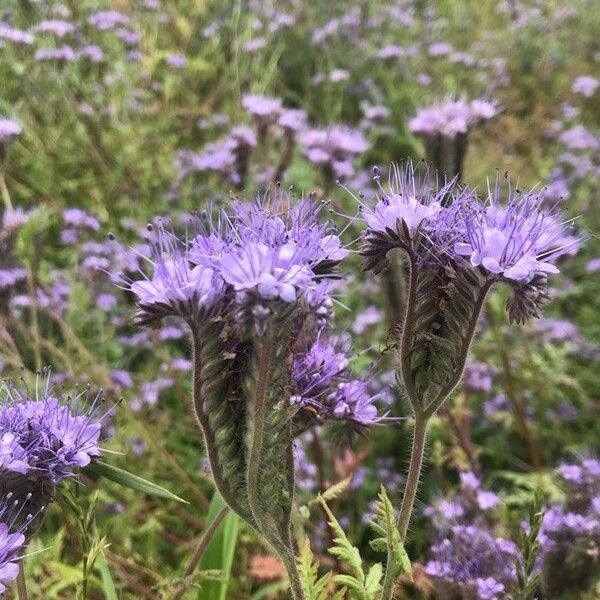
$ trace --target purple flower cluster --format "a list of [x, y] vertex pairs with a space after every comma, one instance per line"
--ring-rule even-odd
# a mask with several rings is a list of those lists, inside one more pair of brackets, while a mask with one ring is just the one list
[[349, 361], [345, 349], [339, 349], [329, 340], [318, 338], [305, 352], [297, 353], [294, 357], [292, 365], [292, 378], [297, 388], [297, 393], [290, 399], [293, 403], [303, 407], [311, 407], [323, 418], [351, 420], [363, 425], [369, 425], [378, 421], [377, 409], [374, 404], [375, 398], [370, 392], [367, 381], [350, 378], [348, 372]]
[[252, 204], [239, 202], [234, 205], [232, 214], [220, 213], [217, 226], [210, 222], [210, 217], [196, 219], [199, 233], [188, 242], [183, 242], [160, 225], [157, 232], [151, 231], [153, 251], [152, 274], [136, 281], [125, 279], [125, 286], [137, 296], [142, 321], [170, 315], [180, 316], [191, 323], [210, 314], [240, 311], [258, 327], [278, 310], [303, 305], [305, 310], [312, 311], [311, 302], [322, 285], [321, 281], [334, 266], [348, 254], [327, 223], [322, 224], [316, 219], [321, 207], [312, 200], [302, 200], [293, 206], [285, 194], [275, 193], [271, 198], [257, 201]]
[[322, 169], [329, 180], [334, 180], [344, 177], [351, 177], [355, 172], [352, 160], [368, 149], [368, 144], [365, 138], [359, 131], [338, 125], [334, 125], [324, 129], [312, 129], [301, 134], [300, 139], [304, 154], [311, 163]]
[[502, 537], [495, 538], [487, 530], [471, 525], [454, 525], [446, 537], [432, 547], [432, 559], [426, 564], [425, 571], [435, 584], [437, 597], [441, 599], [462, 598], [476, 600], [506, 600], [510, 597], [510, 591], [516, 580], [515, 562], [518, 554], [517, 549], [513, 542]]
[[0, 146], [4, 145], [10, 142], [22, 132], [22, 127], [19, 123], [12, 119], [0, 117]]
[[426, 563], [425, 571], [433, 580], [440, 598], [471, 598], [475, 600], [497, 600], [510, 598], [509, 592], [516, 579], [515, 565], [518, 552], [512, 541], [494, 535], [491, 516], [492, 511], [498, 507], [500, 500], [496, 494], [484, 488], [480, 478], [471, 472], [462, 472], [460, 476], [460, 486], [458, 492], [450, 499], [442, 497], [424, 511], [432, 520], [437, 532], [437, 541], [431, 549], [431, 559]]
[[565, 492], [564, 502], [552, 505], [545, 512], [538, 539], [540, 543], [540, 560], [542, 572], [542, 587], [545, 597], [562, 597], [566, 593], [575, 593], [576, 598], [578, 590], [583, 598], [584, 591], [597, 583], [600, 570], [600, 461], [595, 457], [583, 458], [576, 463], [566, 463], [559, 466], [558, 474]]
[[543, 542], [543, 549], [546, 553], [558, 551], [566, 552], [583, 546], [591, 554], [599, 548], [598, 541], [600, 537], [600, 460], [593, 458], [583, 458], [580, 463], [568, 464], [562, 464], [558, 469], [558, 474], [566, 491], [566, 499], [564, 505], [554, 505], [546, 511], [540, 535]]
[[4, 494], [13, 493], [15, 498], [22, 501], [29, 495], [33, 495], [32, 502], [43, 504], [51, 496], [53, 488], [62, 480], [72, 475], [75, 469], [87, 466], [93, 458], [100, 455], [99, 438], [103, 419], [96, 416], [98, 398], [83, 412], [78, 412], [87, 398], [87, 391], [78, 394], [65, 404], [52, 392], [49, 372], [43, 379], [36, 382], [35, 395], [31, 398], [27, 389], [21, 389], [10, 383], [4, 384], [1, 390], [0, 417], [0, 489]]
[[451, 139], [460, 134], [466, 134], [471, 126], [489, 120], [498, 114], [499, 110], [495, 103], [484, 99], [478, 99], [468, 102], [462, 98], [458, 100], [449, 100], [423, 108], [410, 121], [410, 128], [413, 133], [429, 136], [440, 135]]
[[509, 190], [508, 201], [502, 202], [502, 190], [497, 180], [495, 187], [488, 187], [487, 196], [482, 203], [475, 191], [459, 187], [454, 180], [438, 189], [427, 172], [420, 174], [417, 167], [409, 165], [399, 169], [393, 168], [389, 180], [389, 192], [381, 188], [374, 206], [361, 205], [361, 212], [368, 226], [363, 236], [362, 254], [367, 258], [367, 266], [372, 267], [385, 257], [388, 251], [395, 247], [403, 248], [424, 262], [461, 264], [466, 262], [491, 281], [504, 281], [513, 285], [524, 285], [536, 278], [559, 272], [554, 262], [562, 255], [573, 251], [579, 245], [579, 240], [568, 235], [566, 224], [561, 221], [553, 206], [545, 207], [543, 193]]
[[0, 598], [6, 591], [6, 586], [17, 578], [19, 571], [19, 561], [26, 545], [25, 530], [27, 524], [31, 518], [31, 515], [23, 515], [24, 503], [14, 500], [12, 494], [8, 493], [0, 503]]
[[436, 527], [442, 532], [454, 524], [482, 526], [490, 512], [497, 508], [500, 504], [500, 498], [493, 492], [484, 488], [481, 479], [471, 471], [460, 473], [460, 486], [457, 492], [451, 499], [441, 498], [425, 509], [424, 514], [432, 519]]

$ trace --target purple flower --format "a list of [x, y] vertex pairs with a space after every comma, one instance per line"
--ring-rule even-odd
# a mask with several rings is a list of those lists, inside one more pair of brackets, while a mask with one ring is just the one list
[[72, 61], [76, 59], [76, 53], [69, 45], [64, 45], [54, 48], [41, 48], [37, 50], [34, 56], [36, 61], [50, 61], [54, 60], [61, 61]]
[[573, 82], [571, 89], [573, 92], [581, 95], [588, 98], [593, 96], [596, 90], [600, 84], [596, 78], [589, 76], [581, 76], [576, 78]]
[[494, 368], [487, 363], [478, 363], [471, 361], [469, 361], [466, 366], [463, 384], [466, 390], [471, 391], [487, 392], [491, 391], [493, 383], [493, 379], [496, 373]]
[[397, 246], [406, 250], [420, 246], [420, 239], [425, 239], [435, 227], [439, 216], [443, 209], [443, 202], [452, 192], [454, 180], [439, 189], [432, 179], [427, 169], [423, 170], [409, 162], [400, 166], [392, 165], [388, 179], [389, 192], [381, 185], [379, 171], [375, 170], [375, 180], [379, 189], [374, 205], [370, 206], [360, 201], [359, 209], [367, 224], [367, 228], [363, 233], [360, 252], [365, 258], [365, 268], [372, 268], [385, 258], [388, 251]]
[[422, 108], [410, 121], [410, 128], [413, 133], [429, 135], [441, 134], [447, 137], [454, 137], [459, 134], [467, 132], [471, 118], [471, 112], [469, 104], [463, 99], [454, 101], [450, 100], [443, 103], [435, 104], [429, 107]]
[[354, 158], [364, 152], [368, 147], [368, 143], [359, 131], [340, 126], [335, 124], [327, 129], [315, 129], [307, 131], [300, 136], [300, 141], [303, 147], [303, 151], [308, 160], [314, 164], [326, 170], [328, 174], [336, 178], [352, 176], [355, 172], [352, 163]]
[[577, 125], [568, 130], [563, 132], [560, 137], [560, 140], [564, 145], [573, 150], [597, 150], [600, 146], [600, 141], [582, 125]]
[[376, 397], [369, 393], [367, 381], [359, 380], [352, 380], [338, 384], [337, 390], [328, 397], [328, 401], [331, 407], [333, 418], [350, 420], [363, 425], [370, 425], [379, 421], [377, 409], [375, 405]]
[[7, 40], [18, 44], [31, 45], [35, 41], [35, 37], [31, 34], [27, 32], [11, 27], [5, 23], [0, 22], [0, 39]]
[[18, 283], [25, 280], [27, 276], [27, 272], [26, 269], [19, 267], [13, 267], [6, 269], [0, 269], [0, 291], [14, 287]]
[[115, 11], [96, 11], [89, 16], [87, 20], [88, 24], [97, 29], [103, 31], [114, 29], [118, 26], [127, 26], [129, 23], [129, 17], [122, 13]]
[[9, 492], [0, 504], [0, 598], [6, 590], [6, 585], [17, 578], [19, 571], [19, 567], [18, 563], [25, 549], [26, 543], [26, 539], [24, 533], [25, 527], [31, 515], [22, 516], [23, 505], [13, 499], [13, 495]]
[[99, 294], [96, 299], [96, 305], [100, 310], [107, 311], [114, 307], [117, 303], [117, 297], [111, 294]]
[[466, 133], [471, 125], [493, 118], [499, 111], [496, 103], [482, 99], [477, 99], [469, 103], [463, 99], [457, 100], [448, 100], [422, 108], [410, 122], [410, 129], [414, 133], [430, 136], [439, 134], [452, 139], [457, 135]]
[[279, 117], [278, 124], [285, 130], [296, 133], [303, 130], [306, 126], [307, 115], [306, 111], [299, 109], [283, 109]]
[[312, 273], [306, 264], [306, 260], [302, 255], [302, 250], [293, 244], [287, 244], [275, 249], [261, 243], [250, 243], [238, 249], [237, 253], [225, 255], [219, 262], [219, 269], [224, 280], [233, 286], [234, 290], [239, 293], [254, 291], [264, 300], [280, 299], [284, 302], [291, 303], [296, 301], [298, 296], [312, 283]]
[[473, 266], [480, 267], [493, 276], [499, 276], [511, 282], [528, 282], [537, 274], [551, 274], [560, 272], [553, 263], [557, 258], [571, 249], [579, 241], [575, 238], [567, 239], [565, 226], [552, 211], [544, 212], [543, 195], [530, 192], [519, 192], [512, 194], [505, 206], [500, 204], [500, 187], [497, 183], [494, 189], [488, 191], [487, 205], [477, 207], [470, 202], [458, 207], [459, 217], [458, 229], [462, 229], [462, 238], [455, 241], [453, 250], [456, 255], [467, 258]]
[[32, 30], [36, 32], [45, 32], [50, 33], [60, 38], [61, 38], [75, 30], [75, 25], [70, 22], [62, 20], [46, 20], [37, 24]]
[[282, 103], [280, 99], [248, 94], [242, 98], [242, 106], [249, 114], [262, 122], [268, 123], [275, 122], [282, 112]]
[[452, 48], [450, 45], [444, 42], [434, 42], [429, 46], [428, 51], [429, 55], [434, 57], [441, 56], [449, 54]]
[[496, 600], [505, 590], [505, 585], [491, 577], [479, 578], [475, 580], [478, 595], [481, 600]]
[[187, 58], [183, 55], [179, 53], [174, 53], [168, 55], [166, 59], [167, 64], [172, 67], [176, 69], [182, 69], [186, 66], [187, 62]]
[[187, 261], [182, 255], [174, 253], [170, 258], [156, 257], [156, 261], [153, 265], [154, 271], [152, 278], [147, 277], [138, 281], [130, 281], [124, 280], [129, 289], [137, 296], [142, 313], [139, 317], [142, 319], [155, 313], [164, 316], [168, 314], [181, 315], [190, 319], [200, 311], [211, 308], [216, 305], [222, 295], [223, 287], [219, 277], [212, 269], [199, 266], [191, 267]]
[[21, 134], [22, 130], [22, 126], [16, 121], [11, 119], [5, 118], [0, 118], [0, 145], [6, 144], [11, 141], [17, 136]]
[[86, 467], [93, 458], [100, 455], [99, 441], [101, 428], [104, 418], [97, 415], [98, 397], [91, 405], [86, 407], [88, 392], [79, 393], [66, 404], [52, 393], [49, 372], [44, 379], [36, 382], [35, 397], [31, 398], [27, 389], [21, 389], [9, 384], [0, 389], [0, 471], [3, 475], [0, 479], [0, 492], [13, 492], [18, 500], [23, 500], [26, 494], [32, 493], [37, 501], [47, 499], [54, 486], [64, 479], [72, 476], [75, 469]]
[[125, 370], [121, 369], [115, 369], [110, 372], [109, 376], [112, 382], [116, 387], [121, 388], [127, 388], [133, 386], [133, 380], [129, 372]]
[[81, 47], [79, 51], [79, 56], [89, 58], [93, 62], [100, 62], [103, 58], [104, 54], [102, 49], [99, 46], [92, 44]]
[[303, 404], [311, 404], [317, 407], [324, 401], [324, 397], [333, 386], [335, 379], [343, 374], [348, 366], [348, 359], [345, 352], [340, 351], [330, 342], [319, 338], [306, 352], [295, 355], [292, 366], [292, 378], [297, 388], [297, 395], [293, 397], [293, 401]]
[[382, 313], [376, 306], [369, 306], [357, 314], [352, 327], [352, 331], [357, 334], [362, 334], [368, 328], [381, 322], [383, 317]]
[[513, 543], [501, 538], [494, 538], [487, 530], [471, 525], [457, 525], [451, 528], [449, 535], [432, 547], [432, 559], [425, 565], [425, 571], [435, 582], [439, 589], [451, 593], [460, 594], [460, 597], [474, 597], [484, 600], [494, 600], [506, 597], [505, 593], [516, 581], [514, 564], [517, 551]]

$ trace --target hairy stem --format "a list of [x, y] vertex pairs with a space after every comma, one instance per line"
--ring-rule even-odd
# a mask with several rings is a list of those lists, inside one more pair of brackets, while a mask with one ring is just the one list
[[418, 413], [415, 416], [414, 434], [408, 475], [398, 521], [398, 528], [402, 542], [405, 541], [408, 528], [419, 483], [423, 461], [427, 429], [429, 419], [422, 414]]
[[[187, 567], [184, 573], [184, 577], [188, 577], [193, 574], [202, 557], [203, 554], [221, 523], [229, 511], [229, 507], [224, 506], [214, 518], [206, 530], [202, 533], [197, 546]], [[178, 588], [173, 597], [173, 600], [180, 600], [187, 589], [183, 585]]]
[[384, 580], [381, 593], [380, 600], [392, 600], [393, 596], [394, 584], [397, 578], [393, 575], [392, 571], [393, 571], [391, 564], [391, 558], [392, 557], [388, 556], [388, 562], [386, 565]]
[[281, 557], [287, 572], [290, 585], [290, 589], [293, 600], [305, 600], [306, 597], [303, 589], [294, 554], [290, 551], [289, 553], [282, 553]]
[[253, 406], [250, 453], [248, 458], [247, 475], [248, 497], [251, 511], [259, 526], [263, 520], [262, 516], [263, 512], [260, 500], [259, 485], [258, 481], [263, 447], [267, 398], [267, 389], [273, 353], [273, 335], [270, 331], [261, 346], [258, 368], [258, 377]]
[[410, 363], [408, 356], [411, 349], [413, 333], [414, 313], [416, 298], [416, 294], [418, 275], [418, 267], [412, 256], [409, 256], [408, 268], [409, 270], [409, 280], [408, 295], [403, 323], [399, 356], [401, 368], [402, 381], [415, 412], [420, 410], [421, 399], [415, 396], [410, 369]]
[[20, 566], [16, 581], [18, 600], [28, 600], [28, 595], [25, 576], [23, 562]]
[[202, 395], [202, 343], [196, 331], [192, 328], [193, 377], [193, 399], [195, 412], [199, 426], [203, 435], [208, 458], [210, 465], [212, 477], [216, 487], [230, 508], [244, 519], [244, 512], [234, 497], [230, 494], [227, 486], [222, 476], [213, 437], [211, 434], [207, 416], [204, 410]]

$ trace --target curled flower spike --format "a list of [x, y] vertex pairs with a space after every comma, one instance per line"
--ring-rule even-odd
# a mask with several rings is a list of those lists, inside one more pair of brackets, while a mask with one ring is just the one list
[[52, 391], [50, 373], [47, 369], [42, 377], [36, 379], [35, 393], [31, 397], [27, 388], [19, 388], [9, 382], [2, 385], [0, 389], [0, 476], [0, 494], [12, 493], [16, 500], [22, 501], [27, 497], [31, 497], [31, 505], [34, 509], [48, 502], [56, 485], [64, 479], [72, 476], [77, 468], [84, 468], [96, 457], [100, 455], [99, 441], [102, 424], [106, 416], [98, 414], [101, 399], [99, 395], [88, 405], [88, 391], [76, 392], [75, 396], [64, 402]]
[[[505, 282], [513, 289], [506, 307], [510, 321], [521, 321], [540, 314], [540, 306], [547, 297], [546, 282], [548, 274], [559, 272], [553, 261], [576, 248], [580, 240], [566, 235], [566, 228], [555, 213], [542, 207], [542, 194], [510, 192], [507, 204], [502, 204], [499, 181], [482, 204], [475, 192], [461, 188], [456, 177], [441, 188], [432, 186], [428, 171], [422, 175], [410, 164], [391, 168], [389, 191], [379, 197], [374, 207], [361, 207], [367, 226], [362, 235], [360, 253], [365, 257], [365, 269], [376, 268], [393, 248], [401, 248], [406, 256], [406, 276], [407, 296], [402, 326], [393, 328], [399, 357], [398, 380], [402, 382], [415, 416], [415, 433], [407, 482], [399, 517], [400, 538], [404, 540], [407, 532], [420, 476], [429, 421], [461, 380], [482, 309], [488, 292], [495, 283]], [[381, 190], [378, 170], [374, 178]], [[492, 502], [492, 497], [484, 498], [483, 502]], [[400, 269], [400, 277], [404, 279], [404, 269]]]
[[[167, 316], [180, 316], [190, 327], [193, 350], [194, 407], [205, 442], [214, 483], [231, 509], [261, 534], [286, 565], [296, 599], [303, 597], [296, 568], [290, 524], [295, 485], [293, 458], [293, 435], [303, 427], [303, 418], [293, 400], [297, 387], [293, 375], [294, 345], [298, 338], [313, 336], [332, 319], [328, 280], [335, 276], [338, 263], [348, 254], [331, 223], [318, 219], [323, 205], [311, 198], [295, 201], [288, 193], [278, 189], [252, 203], [236, 201], [231, 211], [199, 215], [194, 219], [195, 231], [189, 239], [180, 240], [160, 227], [152, 246], [152, 273], [136, 281], [125, 279], [125, 287], [138, 298], [138, 323], [152, 324]], [[338, 378], [318, 393], [310, 383], [308, 388], [326, 408], [322, 418], [353, 420], [365, 425], [375, 420], [371, 396], [358, 383]], [[341, 383], [353, 384], [346, 388], [334, 388]]]

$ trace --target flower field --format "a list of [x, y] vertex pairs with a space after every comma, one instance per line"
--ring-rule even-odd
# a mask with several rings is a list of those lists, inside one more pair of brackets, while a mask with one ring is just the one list
[[600, 9], [592, 0], [344, 0], [337, 2], [294, 0], [6, 0], [0, 8], [0, 598], [20, 600], [393, 600], [591, 600], [600, 597], [600, 321], [598, 314], [600, 259]]

